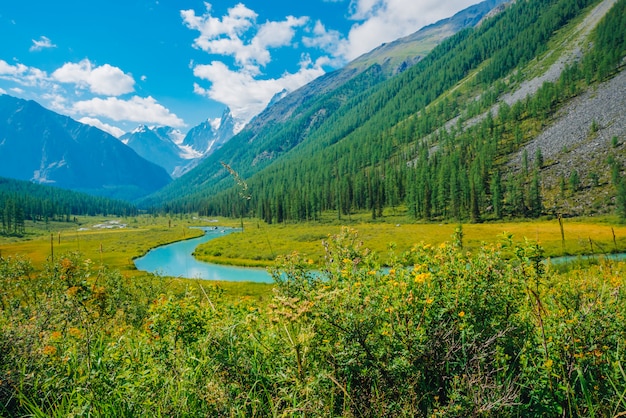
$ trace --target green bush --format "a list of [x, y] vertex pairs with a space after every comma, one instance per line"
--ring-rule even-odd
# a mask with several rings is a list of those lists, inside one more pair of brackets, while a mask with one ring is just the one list
[[292, 253], [273, 274], [277, 285], [268, 304], [227, 301], [219, 287], [204, 282], [195, 290], [176, 294], [164, 287], [162, 279], [127, 278], [98, 267], [74, 254], [49, 264], [45, 271], [35, 274], [27, 260], [0, 258], [0, 416], [343, 416], [350, 417], [583, 416], [612, 417], [626, 409], [626, 379], [624, 265], [601, 262], [587, 269], [557, 274], [543, 260], [542, 248], [531, 242], [515, 247], [508, 236], [499, 245], [485, 246], [471, 253], [463, 251], [460, 234], [451, 243], [435, 247], [419, 244], [404, 254], [390, 255], [394, 266], [381, 269], [376, 255], [363, 248], [355, 231], [347, 229], [325, 241], [326, 263], [320, 271], [310, 271], [310, 261]]

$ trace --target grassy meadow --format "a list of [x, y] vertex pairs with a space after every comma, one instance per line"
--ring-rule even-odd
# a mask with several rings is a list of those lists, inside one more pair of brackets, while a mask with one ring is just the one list
[[[558, 272], [541, 262], [546, 255], [537, 243], [504, 240], [467, 249], [458, 232], [439, 245], [418, 244], [403, 252], [396, 250], [389, 269], [380, 269], [380, 259], [361, 242], [364, 233], [345, 227], [326, 239], [325, 278], [309, 272], [311, 258], [294, 253], [280, 260], [273, 270], [275, 285], [265, 287], [261, 299], [249, 292], [253, 285], [239, 284], [240, 297], [234, 299], [228, 288], [204, 281], [160, 279], [147, 275], [122, 273], [72, 252], [50, 258], [37, 268], [27, 259], [7, 255], [9, 246], [3, 246], [0, 272], [0, 416], [186, 417], [205, 416], [251, 417], [306, 416], [343, 417], [523, 417], [569, 416], [618, 417], [626, 411], [626, 264], [604, 260], [587, 268]], [[582, 222], [581, 233], [593, 230], [593, 224]]]
[[[564, 241], [558, 220], [518, 221], [462, 225], [464, 249], [475, 250], [485, 243], [499, 242], [505, 235], [511, 235], [515, 242], [522, 243], [526, 240], [538, 242], [543, 248], [547, 257], [571, 255], [607, 253], [626, 250], [626, 225], [619, 224], [616, 219], [605, 218], [601, 219], [563, 219]], [[234, 233], [200, 245], [194, 254], [199, 259], [207, 262], [259, 267], [272, 266], [278, 255], [286, 255], [295, 251], [312, 260], [315, 265], [322, 265], [324, 261], [324, 248], [321, 241], [339, 232], [342, 226], [332, 222], [269, 225], [255, 220], [249, 220], [244, 223], [244, 233]], [[399, 252], [406, 251], [416, 244], [423, 243], [437, 245], [450, 240], [459, 224], [453, 223], [442, 224], [408, 223], [406, 219], [396, 218], [394, 222], [370, 222], [356, 216], [351, 220], [345, 220], [344, 224], [358, 231], [359, 237], [367, 248], [379, 255], [381, 262], [386, 263], [386, 257], [390, 247]]]
[[107, 217], [79, 217], [76, 222], [27, 223], [27, 234], [23, 237], [0, 237], [0, 257], [18, 257], [29, 260], [35, 270], [42, 270], [46, 264], [51, 262], [53, 254], [55, 261], [64, 258], [70, 254], [77, 253], [81, 258], [92, 261], [93, 265], [119, 271], [124, 277], [136, 279], [150, 277], [149, 280], [158, 281], [165, 291], [174, 293], [187, 291], [202, 293], [200, 286], [208, 286], [217, 285], [227, 298], [234, 301], [243, 300], [264, 300], [272, 290], [269, 284], [225, 282], [204, 284], [200, 281], [175, 278], [155, 278], [136, 269], [133, 260], [145, 254], [152, 248], [169, 243], [202, 235], [202, 231], [189, 227], [200, 226], [236, 226], [238, 222], [227, 219], [219, 219], [217, 223], [191, 216], [178, 217], [144, 216], [123, 218]]
[[36, 267], [41, 265], [54, 254], [58, 256], [65, 253], [77, 251], [93, 261], [119, 269], [124, 272], [132, 274], [136, 272], [132, 260], [144, 254], [153, 247], [184, 239], [202, 235], [202, 231], [188, 228], [192, 226], [199, 226], [203, 223], [190, 217], [185, 219], [147, 216], [126, 218], [96, 217], [80, 217], [77, 222], [31, 223], [27, 224], [27, 235], [22, 238], [0, 238], [0, 255], [21, 255], [32, 260]]

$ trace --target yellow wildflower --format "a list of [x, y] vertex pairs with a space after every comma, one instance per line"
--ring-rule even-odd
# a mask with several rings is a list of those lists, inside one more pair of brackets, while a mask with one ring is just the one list
[[426, 300], [426, 304], [432, 304], [434, 301], [434, 299], [432, 298], [427, 298]]
[[51, 356], [55, 354], [56, 354], [57, 350], [56, 347], [49, 345], [47, 345], [43, 347], [42, 353], [45, 355]]
[[431, 277], [431, 273], [429, 272], [423, 272], [425, 273], [420, 273], [415, 276], [414, 281], [419, 284], [423, 283]]
[[82, 335], [82, 333], [80, 329], [73, 327], [68, 330], [70, 335], [76, 338], [80, 338]]
[[62, 335], [61, 332], [57, 331], [55, 331], [51, 333], [50, 338], [52, 340], [57, 340], [61, 339]]
[[465, 312], [463, 311], [459, 312], [459, 317], [463, 318], [465, 316]]

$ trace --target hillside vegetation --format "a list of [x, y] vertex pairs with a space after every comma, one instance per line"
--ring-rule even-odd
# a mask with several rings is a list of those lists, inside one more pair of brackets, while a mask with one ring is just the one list
[[542, 248], [530, 242], [517, 247], [506, 237], [500, 244], [482, 247], [470, 253], [463, 251], [461, 235], [437, 247], [420, 243], [396, 257], [391, 269], [383, 270], [362, 245], [356, 232], [347, 229], [325, 241], [326, 254], [321, 273], [308, 272], [308, 261], [292, 255], [275, 272], [275, 291], [268, 301], [226, 300], [219, 286], [199, 282], [179, 292], [166, 288], [163, 281], [139, 277], [130, 279], [71, 254], [56, 259], [36, 274], [27, 260], [0, 257], [0, 410], [2, 416], [78, 416], [110, 417], [235, 416], [462, 417], [474, 416], [513, 417], [577, 416], [618, 417], [626, 410], [625, 331], [626, 300], [625, 265], [606, 262], [587, 270], [558, 274], [542, 262]]
[[61, 221], [68, 222], [75, 221], [76, 216], [91, 215], [89, 216], [99, 215], [132, 216], [137, 214], [137, 208], [128, 202], [101, 197], [94, 196], [30, 182], [10, 179], [0, 177], [0, 236], [4, 235], [23, 236], [26, 232], [26, 221], [41, 222], [46, 224], [52, 221]]
[[[380, 216], [385, 208], [408, 206], [414, 219], [436, 220], [449, 219], [477, 221], [510, 217], [536, 217], [546, 214], [606, 213], [616, 209], [624, 215], [626, 186], [623, 179], [624, 149], [624, 129], [619, 127], [624, 103], [616, 93], [612, 119], [589, 121], [587, 138], [601, 137], [601, 151], [586, 155], [589, 163], [577, 173], [576, 160], [565, 155], [576, 145], [562, 132], [555, 133], [563, 145], [558, 152], [543, 156], [543, 142], [535, 141], [560, 118], [570, 100], [593, 97], [593, 89], [610, 89], [611, 78], [619, 75], [625, 52], [624, 1], [549, 0], [514, 3], [476, 28], [463, 30], [440, 44], [419, 63], [393, 78], [380, 82], [381, 70], [376, 64], [335, 91], [317, 96], [294, 118], [267, 126], [262, 132], [244, 131], [227, 146], [167, 190], [180, 190], [180, 194], [170, 194], [160, 208], [167, 211], [199, 210], [202, 214], [254, 215], [269, 223], [290, 220], [314, 220], [330, 209], [340, 219], [354, 211], [369, 210], [373, 219]], [[518, 93], [530, 80], [539, 79], [559, 60], [567, 60], [554, 78], [548, 77], [538, 88], [527, 90], [530, 95], [522, 97]], [[229, 164], [247, 182], [250, 199], [241, 199], [238, 189], [219, 161]], [[576, 31], [583, 19], [599, 10], [606, 14], [592, 30]], [[585, 190], [601, 197], [590, 210], [581, 207]], [[572, 55], [562, 42], [571, 35], [580, 52]], [[558, 164], [559, 171], [549, 169]]]

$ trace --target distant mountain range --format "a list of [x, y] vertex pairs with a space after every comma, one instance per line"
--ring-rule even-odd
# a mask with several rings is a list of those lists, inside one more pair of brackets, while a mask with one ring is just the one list
[[60, 115], [44, 108], [36, 102], [19, 99], [8, 95], [0, 95], [0, 176], [46, 184], [102, 196], [129, 200], [133, 200], [162, 188], [172, 180], [163, 168], [140, 157], [137, 153], [109, 134], [89, 125], [85, 125], [65, 116]]
[[234, 136], [239, 126], [239, 122], [232, 117], [230, 109], [226, 108], [220, 118], [208, 120], [189, 130], [185, 136], [180, 131], [173, 128], [160, 126], [150, 127], [143, 125], [132, 131], [122, 135], [119, 139], [138, 153], [142, 157], [164, 168], [173, 178], [177, 178], [197, 165], [201, 159], [211, 154]]
[[[226, 109], [220, 118], [206, 121], [188, 131], [186, 135], [171, 127], [143, 125], [117, 139], [97, 128], [85, 125], [45, 109], [36, 103], [4, 95], [0, 98], [0, 175], [110, 197], [133, 200], [160, 190], [169, 183], [171, 178], [177, 178], [193, 170], [191, 185], [205, 182], [206, 169], [221, 160], [236, 161], [239, 155], [249, 154], [254, 156], [248, 168], [255, 171], [270, 163], [299, 142], [302, 134], [286, 133], [291, 137], [288, 141], [274, 146], [264, 140], [258, 142], [262, 149], [250, 145], [257, 135], [264, 137], [276, 126], [289, 119], [304, 120], [305, 125], [297, 129], [310, 130], [333, 113], [328, 109], [318, 109], [315, 114], [309, 114], [312, 104], [324, 94], [335, 95], [337, 100], [342, 101], [352, 93], [382, 81], [412, 66], [443, 40], [463, 28], [474, 25], [497, 4], [504, 0], [490, 0], [421, 30], [412, 36], [382, 46], [358, 59], [343, 69], [326, 75], [294, 92], [283, 91], [276, 94], [265, 110], [245, 127]], [[237, 133], [239, 140], [231, 146], [229, 142]]]
[[[626, 126], [623, 115], [626, 108], [624, 2], [620, 0], [539, 0], [532, 2], [488, 0], [406, 37], [380, 46], [337, 71], [324, 75], [295, 91], [277, 93], [263, 111], [242, 128], [227, 109], [220, 119], [206, 121], [184, 134], [172, 128], [141, 126], [118, 140], [101, 131], [46, 110], [35, 103], [0, 95], [0, 175], [118, 198], [133, 199], [143, 207], [159, 207], [174, 211], [197, 211], [203, 215], [254, 216], [269, 222], [318, 219], [330, 210], [340, 219], [356, 211], [369, 211], [373, 219], [400, 208], [418, 221], [476, 221], [560, 214], [565, 215], [607, 213], [623, 206], [626, 219]], [[223, 162], [245, 180], [249, 199], [242, 201], [239, 186]]]

